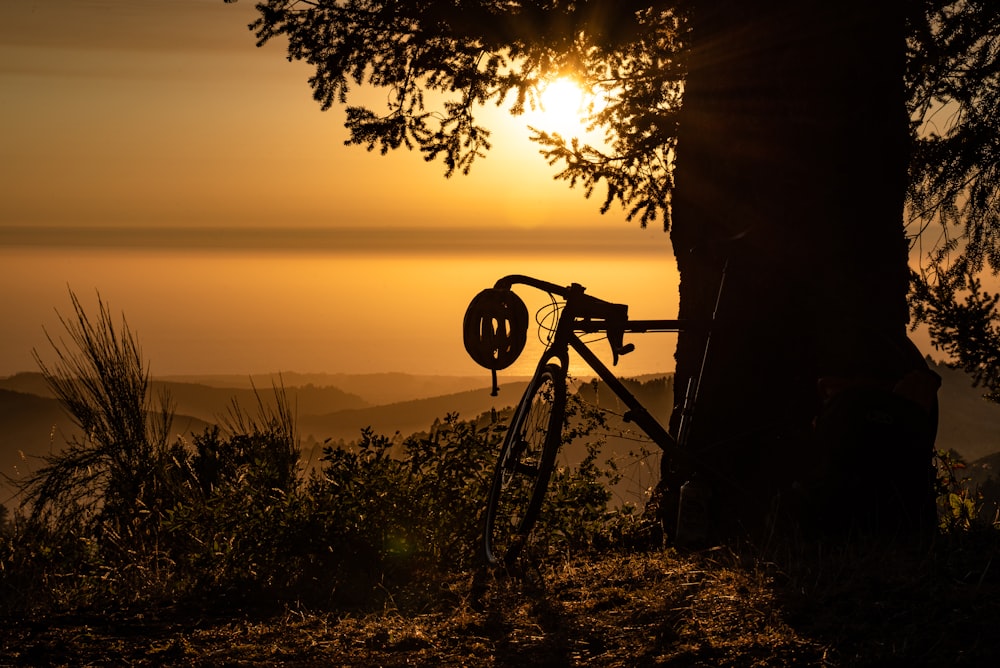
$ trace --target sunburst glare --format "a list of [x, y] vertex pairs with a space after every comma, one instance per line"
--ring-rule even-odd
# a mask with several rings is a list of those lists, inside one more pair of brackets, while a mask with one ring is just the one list
[[525, 118], [529, 126], [542, 131], [557, 133], [565, 137], [581, 137], [587, 133], [586, 120], [590, 109], [594, 104], [594, 98], [576, 81], [567, 77], [560, 77], [547, 83], [539, 91], [537, 109], [526, 111]]

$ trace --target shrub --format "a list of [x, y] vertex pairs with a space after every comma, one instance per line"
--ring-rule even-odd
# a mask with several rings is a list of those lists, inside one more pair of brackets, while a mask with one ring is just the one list
[[[324, 447], [320, 468], [303, 477], [294, 422], [283, 388], [274, 387], [275, 402], [258, 401], [256, 416], [234, 404], [223, 422], [188, 441], [167, 442], [172, 413], [168, 396], [161, 396], [156, 409], [149, 397], [149, 376], [136, 339], [123, 319], [119, 329], [101, 299], [97, 319], [91, 320], [71, 291], [75, 319], [62, 319], [71, 347], [49, 336], [57, 361], [50, 365], [35, 356], [49, 385], [86, 436], [45, 458], [44, 466], [19, 484], [23, 502], [12, 523], [0, 515], [0, 602], [9, 612], [127, 604], [155, 598], [213, 597], [220, 602], [250, 596], [333, 604], [370, 602], [374, 592], [472, 568], [482, 509], [503, 432], [495, 417], [466, 421], [451, 413], [433, 423], [428, 433], [390, 438], [365, 428], [356, 444]], [[573, 396], [563, 441], [585, 445], [587, 455], [573, 466], [560, 468], [553, 477], [547, 517], [538, 528], [561, 550], [585, 547], [608, 535], [609, 519], [629, 514], [608, 512], [609, 488], [620, 476], [613, 464], [598, 464], [603, 414]]]
[[945, 532], [966, 531], [972, 528], [979, 515], [981, 496], [970, 488], [969, 480], [960, 473], [968, 466], [956, 451], [935, 451], [936, 467], [936, 489], [937, 511], [940, 529]]
[[163, 518], [164, 550], [176, 568], [175, 577], [195, 588], [239, 589], [252, 594], [264, 589], [282, 586], [284, 579], [276, 576], [284, 571], [287, 527], [295, 524], [300, 483], [298, 445], [286, 397], [282, 389], [275, 388], [275, 408], [269, 408], [258, 398], [259, 416], [251, 419], [236, 406], [232, 409], [226, 436], [217, 425], [194, 437], [192, 448], [179, 450], [174, 460], [178, 472], [178, 487], [184, 491]]
[[413, 435], [398, 442], [365, 428], [359, 441], [349, 448], [325, 447], [321, 469], [309, 478], [302, 493], [310, 547], [305, 571], [324, 574], [314, 576], [332, 596], [354, 600], [370, 594], [372, 586], [404, 582], [417, 574], [469, 568], [479, 514], [500, 433], [494, 425], [459, 420], [457, 414], [450, 414], [442, 421], [435, 421], [430, 433]]

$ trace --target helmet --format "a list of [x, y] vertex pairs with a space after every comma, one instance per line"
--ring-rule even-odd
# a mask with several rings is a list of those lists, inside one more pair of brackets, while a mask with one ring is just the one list
[[466, 350], [475, 362], [484, 367], [496, 371], [510, 366], [522, 352], [526, 343], [528, 323], [528, 311], [523, 301], [510, 289], [487, 288], [476, 295], [467, 308], [463, 324], [463, 337]]

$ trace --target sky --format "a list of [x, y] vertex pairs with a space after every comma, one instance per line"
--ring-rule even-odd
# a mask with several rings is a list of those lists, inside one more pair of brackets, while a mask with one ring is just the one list
[[[0, 11], [0, 376], [37, 369], [31, 352], [53, 359], [46, 332], [58, 341], [61, 317], [71, 313], [70, 290], [92, 311], [99, 299], [124, 318], [138, 339], [153, 375], [280, 372], [403, 372], [457, 375], [488, 374], [467, 358], [461, 343], [461, 315], [472, 296], [506, 273], [530, 274], [558, 283], [580, 282], [600, 298], [629, 303], [633, 318], [675, 318], [677, 277], [666, 233], [627, 222], [620, 208], [600, 216], [599, 203], [560, 182], [527, 138], [526, 120], [488, 109], [484, 118], [493, 131], [494, 150], [466, 176], [444, 177], [444, 167], [405, 150], [384, 156], [344, 145], [343, 109], [321, 112], [307, 84], [308, 67], [287, 61], [280, 43], [258, 48], [247, 24], [255, 17], [252, 1], [225, 4], [220, 0], [6, 0]], [[634, 339], [638, 350], [622, 360], [621, 373], [639, 374], [673, 369], [673, 336], [657, 334]], [[540, 344], [533, 343], [510, 373], [530, 373]], [[532, 310], [546, 300], [522, 292]], [[377, 101], [383, 93], [365, 90], [363, 100]]]

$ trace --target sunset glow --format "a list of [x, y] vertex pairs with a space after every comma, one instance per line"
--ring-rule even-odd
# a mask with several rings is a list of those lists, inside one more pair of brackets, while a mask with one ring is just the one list
[[[603, 297], [632, 303], [646, 317], [673, 317], [677, 282], [667, 236], [657, 229], [641, 230], [615, 209], [602, 217], [597, 202], [555, 180], [524, 124], [568, 135], [580, 134], [583, 92], [569, 80], [554, 80], [541, 95], [542, 109], [515, 118], [497, 109], [483, 110], [483, 121], [492, 131], [493, 150], [466, 176], [443, 179], [444, 167], [403, 149], [386, 156], [344, 145], [343, 109], [321, 112], [310, 95], [307, 66], [288, 63], [277, 43], [258, 50], [246, 26], [256, 17], [253, 3], [193, 2], [137, 3], [126, 0], [51, 0], [0, 3], [0, 121], [5, 129], [0, 168], [0, 307], [4, 319], [0, 376], [35, 369], [31, 349], [48, 350], [43, 327], [58, 332], [57, 313], [69, 310], [68, 287], [92, 306], [97, 293], [137, 331], [155, 373], [243, 373], [277, 371], [403, 371], [468, 375], [482, 372], [466, 356], [459, 339], [462, 314], [470, 296], [505, 273], [534, 273], [554, 282], [581, 282]], [[627, 372], [642, 373], [672, 366], [673, 340], [652, 337], [631, 360]], [[365, 101], [384, 99], [384, 91], [367, 91]]]

